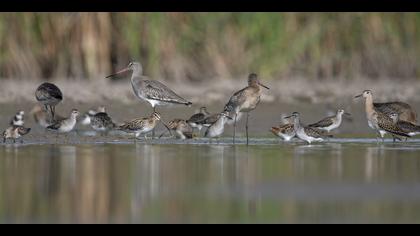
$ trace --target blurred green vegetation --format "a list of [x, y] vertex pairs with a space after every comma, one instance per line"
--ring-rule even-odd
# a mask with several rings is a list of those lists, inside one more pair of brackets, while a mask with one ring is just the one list
[[0, 18], [0, 77], [20, 79], [76, 78], [89, 79], [100, 79], [107, 74], [126, 65], [131, 60], [139, 60], [145, 66], [145, 74], [155, 78], [180, 81], [200, 81], [208, 78], [231, 79], [241, 79], [250, 72], [254, 71], [269, 79], [289, 79], [295, 77], [304, 77], [310, 79], [338, 78], [353, 79], [357, 77], [372, 78], [389, 78], [410, 79], [417, 78], [419, 73], [418, 67], [420, 51], [420, 14], [416, 13], [1, 13]]

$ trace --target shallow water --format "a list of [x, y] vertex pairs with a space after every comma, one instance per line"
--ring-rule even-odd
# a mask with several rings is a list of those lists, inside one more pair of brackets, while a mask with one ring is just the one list
[[389, 141], [378, 145], [375, 140], [347, 139], [334, 139], [327, 143], [308, 145], [301, 143], [282, 143], [275, 139], [252, 139], [251, 146], [229, 144], [230, 139], [222, 139], [219, 144], [206, 144], [203, 140], [190, 145], [171, 144], [166, 141], [133, 144], [127, 140], [104, 144], [16, 144], [0, 145], [0, 223], [69, 223], [264, 223], [357, 223], [361, 222], [380, 223], [420, 223], [420, 141], [394, 144]]

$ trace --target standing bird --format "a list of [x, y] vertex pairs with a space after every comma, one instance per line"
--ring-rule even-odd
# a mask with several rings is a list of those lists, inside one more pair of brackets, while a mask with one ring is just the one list
[[25, 112], [23, 111], [19, 111], [19, 112], [15, 114], [15, 116], [11, 119], [10, 124], [12, 126], [24, 126], [24, 116]]
[[243, 112], [247, 113], [246, 126], [247, 146], [249, 142], [248, 128], [249, 112], [256, 108], [260, 101], [260, 97], [262, 93], [260, 86], [265, 87], [263, 88], [270, 89], [261, 83], [255, 73], [251, 73], [248, 78], [248, 86], [245, 88], [237, 92], [231, 97], [229, 101], [225, 106], [224, 111], [231, 113], [232, 111], [235, 115], [234, 130], [233, 139], [233, 143], [235, 143], [236, 131], [236, 125], [237, 117], [239, 112]]
[[102, 133], [102, 135], [106, 134], [108, 131], [114, 129], [116, 126], [112, 119], [105, 111], [105, 106], [104, 108], [103, 106], [98, 109], [101, 111], [92, 116], [91, 121], [91, 126], [94, 130]]
[[300, 118], [300, 114], [297, 112], [292, 112], [294, 113], [290, 116], [285, 118], [293, 118], [292, 121], [294, 128], [297, 137], [302, 140], [308, 142], [306, 143], [311, 144], [313, 142], [320, 142], [324, 141], [324, 138], [328, 137], [332, 137], [329, 135], [325, 135], [322, 131], [315, 128], [309, 127], [305, 127], [301, 122]]
[[[142, 65], [138, 62], [130, 62], [126, 68], [106, 77], [107, 78], [111, 77], [118, 74], [128, 71], [132, 71], [131, 84], [134, 92], [137, 97], [142, 100], [149, 102], [153, 108], [153, 112], [156, 112], [156, 106], [168, 105], [173, 104], [180, 104], [189, 106], [193, 104], [192, 103], [181, 97], [165, 85], [158, 81], [152, 80], [148, 77], [143, 75], [143, 70]], [[154, 131], [152, 136], [154, 137]]]
[[[148, 133], [155, 129], [156, 125], [157, 125], [158, 121], [161, 121], [161, 117], [159, 113], [155, 112], [153, 112], [153, 113], [150, 117], [146, 118], [138, 118], [125, 123], [117, 127], [116, 129], [119, 130], [129, 133], [133, 133], [135, 136], [135, 141], [142, 134], [144, 134], [144, 139], [147, 139], [147, 133]], [[162, 121], [165, 127], [169, 130], [169, 127]]]
[[403, 102], [396, 102], [378, 103], [374, 103], [373, 100], [373, 95], [371, 90], [366, 90], [362, 93], [354, 98], [358, 98], [363, 97], [367, 99], [366, 101], [373, 104], [373, 108], [376, 110], [389, 116], [393, 113], [398, 113], [399, 115], [399, 119], [405, 121], [415, 124], [417, 123], [417, 114], [415, 110], [408, 104]]
[[200, 132], [204, 124], [203, 123], [206, 118], [210, 116], [210, 113], [208, 112], [206, 107], [201, 107], [199, 113], [197, 113], [191, 116], [186, 122], [193, 128], [197, 128], [199, 131]]
[[[30, 132], [31, 128], [26, 128], [22, 126], [15, 126], [13, 125], [5, 130], [3, 133], [3, 142], [6, 143], [7, 139], [13, 139], [14, 143], [16, 143], [16, 139], [18, 139], [24, 135], [28, 134]], [[20, 141], [23, 143], [23, 140]]]
[[342, 117], [343, 115], [347, 115], [350, 116], [350, 114], [345, 112], [344, 110], [338, 110], [336, 114], [336, 115], [325, 118], [322, 120], [316, 123], [309, 125], [309, 127], [316, 128], [327, 131], [329, 133], [330, 131], [340, 127], [340, 126], [342, 122]]
[[78, 110], [77, 109], [73, 109], [69, 117], [65, 119], [57, 121], [53, 124], [47, 127], [47, 130], [55, 131], [58, 133], [66, 133], [71, 132], [74, 128], [77, 122], [77, 118], [80, 114]]
[[[372, 129], [376, 131], [378, 141], [379, 141], [378, 137], [380, 136], [384, 142], [384, 137], [386, 133], [390, 133], [394, 138], [394, 142], [397, 135], [402, 136], [409, 137], [403, 130], [396, 125], [390, 117], [390, 115], [383, 112], [379, 109], [374, 106], [372, 93], [370, 90], [366, 90], [362, 94], [355, 97], [355, 98], [364, 97], [365, 99], [365, 109], [368, 122], [368, 126]], [[390, 112], [393, 113], [408, 112], [400, 110], [399, 112]], [[392, 104], [391, 102], [387, 104]]]
[[205, 137], [213, 138], [217, 138], [221, 136], [223, 134], [226, 121], [229, 119], [231, 120], [232, 119], [227, 111], [225, 111], [217, 115], [217, 121], [210, 126], [208, 128], [205, 133]]
[[55, 106], [62, 101], [63, 97], [63, 95], [60, 89], [55, 85], [51, 83], [45, 82], [38, 87], [35, 93], [36, 99], [45, 106], [46, 110], [51, 112], [51, 116], [54, 121], [55, 119]]

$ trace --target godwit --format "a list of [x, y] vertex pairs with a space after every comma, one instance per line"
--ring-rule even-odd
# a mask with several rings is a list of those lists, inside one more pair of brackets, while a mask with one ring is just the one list
[[345, 112], [344, 110], [338, 110], [336, 114], [336, 115], [325, 118], [318, 122], [313, 124], [309, 125], [309, 127], [317, 128], [318, 129], [327, 131], [328, 133], [332, 130], [336, 129], [336, 128], [340, 127], [340, 126], [342, 122], [342, 117], [344, 114], [350, 116], [350, 114]]
[[193, 137], [193, 129], [189, 124], [188, 122], [182, 119], [175, 119], [171, 121], [168, 124], [169, 129], [174, 130], [175, 132], [176, 137], [180, 139], [192, 139]]
[[19, 111], [19, 113], [18, 111], [12, 119], [11, 118], [10, 125], [13, 126], [24, 126], [24, 111]]
[[[14, 143], [16, 143], [16, 139], [18, 139], [24, 135], [28, 134], [30, 132], [31, 128], [26, 128], [22, 126], [12, 126], [8, 128], [3, 132], [3, 142], [6, 143], [7, 139], [13, 139]], [[21, 143], [23, 143], [23, 140], [21, 140]]]
[[300, 115], [298, 112], [294, 112], [291, 116], [285, 118], [293, 118], [293, 122], [295, 133], [296, 131], [296, 136], [300, 139], [307, 142], [309, 145], [313, 142], [323, 142], [325, 137], [332, 137], [329, 135], [325, 135], [322, 131], [315, 128], [310, 127], [306, 127], [301, 124]]
[[245, 88], [237, 92], [231, 97], [229, 101], [225, 106], [224, 111], [231, 113], [231, 112], [235, 113], [234, 131], [233, 138], [233, 143], [235, 143], [236, 131], [236, 125], [237, 117], [239, 112], [245, 112], [247, 115], [246, 122], [246, 126], [247, 146], [249, 142], [248, 128], [249, 112], [256, 108], [260, 101], [260, 97], [262, 93], [260, 86], [265, 87], [263, 88], [270, 89], [261, 83], [255, 73], [251, 73], [248, 78], [248, 86]]
[[161, 121], [161, 117], [159, 113], [155, 112], [153, 112], [153, 113], [150, 117], [146, 118], [138, 118], [131, 121], [125, 123], [117, 127], [116, 129], [119, 130], [129, 133], [133, 133], [135, 136], [135, 142], [141, 134], [144, 134], [144, 138], [146, 141], [147, 137], [146, 134], [155, 129], [156, 126], [158, 121], [160, 121], [164, 124], [165, 127], [169, 130], [168, 126], [162, 121]]
[[197, 128], [200, 132], [202, 128], [204, 120], [209, 116], [210, 116], [210, 113], [208, 112], [206, 107], [201, 107], [199, 113], [197, 113], [193, 115], [186, 121], [192, 128]]
[[46, 83], [41, 84], [37, 89], [35, 93], [36, 99], [45, 106], [46, 110], [51, 112], [52, 119], [55, 120], [55, 106], [62, 101], [63, 97], [61, 90], [55, 85], [51, 83], [46, 82]]
[[82, 117], [80, 122], [81, 124], [86, 126], [91, 124], [91, 120], [94, 115], [101, 112], [105, 112], [105, 107], [103, 106], [99, 106], [96, 110], [94, 109], [89, 109]]
[[[142, 65], [138, 62], [130, 62], [126, 68], [106, 77], [108, 78], [127, 71], [132, 71], [131, 84], [134, 92], [137, 97], [142, 100], [149, 102], [153, 108], [153, 112], [156, 112], [156, 106], [168, 105], [173, 104], [181, 104], [189, 106], [193, 104], [192, 103], [181, 97], [161, 82], [154, 80], [150, 80], [149, 77], [143, 75], [143, 70]], [[154, 129], [152, 133], [152, 138], [154, 138]]]
[[364, 97], [368, 99], [366, 101], [373, 104], [374, 109], [389, 116], [393, 113], [398, 113], [399, 115], [399, 119], [405, 121], [415, 124], [417, 123], [417, 114], [415, 110], [408, 104], [403, 102], [397, 102], [377, 103], [373, 103], [373, 95], [371, 90], [365, 90], [363, 93], [355, 97], [356, 98]]
[[105, 111], [105, 107], [102, 107], [100, 108], [101, 112], [96, 113], [91, 119], [91, 127], [95, 130], [102, 133], [102, 135], [106, 134], [108, 131], [114, 129], [116, 126], [112, 119]]
[[225, 111], [217, 115], [218, 116], [217, 121], [213, 123], [213, 124], [209, 126], [205, 133], [205, 137], [212, 138], [217, 138], [221, 136], [223, 134], [226, 121], [228, 120], [226, 119], [232, 119], [227, 111]]
[[51, 125], [52, 125], [57, 121], [59, 121], [65, 119], [65, 118], [57, 114], [55, 114], [55, 120], [53, 120], [46, 110], [38, 104], [31, 110], [30, 114], [32, 114], [34, 119], [37, 124], [44, 128], [46, 128]]
[[66, 133], [71, 132], [74, 128], [76, 124], [77, 120], [77, 118], [80, 114], [78, 110], [77, 109], [73, 109], [69, 117], [65, 119], [57, 121], [54, 124], [47, 127], [48, 130], [55, 131], [59, 133]]
[[393, 135], [395, 142], [395, 135], [403, 136], [407, 137], [408, 136], [403, 130], [396, 126], [390, 116], [393, 113], [400, 113], [398, 112], [391, 112], [391, 114], [386, 114], [380, 111], [374, 106], [372, 92], [366, 89], [363, 94], [356, 96], [356, 98], [363, 97], [365, 98], [365, 109], [369, 127], [377, 132], [380, 135], [376, 137], [378, 138], [380, 136], [384, 142], [384, 137], [387, 132]]

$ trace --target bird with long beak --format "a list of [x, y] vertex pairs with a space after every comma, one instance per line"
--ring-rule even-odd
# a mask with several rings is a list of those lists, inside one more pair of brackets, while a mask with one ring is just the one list
[[[142, 65], [138, 62], [130, 62], [127, 67], [117, 72], [106, 77], [109, 78], [114, 76], [125, 72], [132, 71], [131, 84], [134, 92], [136, 96], [140, 99], [148, 102], [152, 107], [154, 112], [156, 112], [156, 106], [168, 105], [173, 104], [178, 104], [190, 106], [192, 103], [178, 95], [164, 84], [156, 80], [152, 80], [148, 77], [143, 75], [143, 69]], [[154, 130], [152, 136], [154, 138]]]
[[371, 107], [372, 107], [376, 110], [388, 116], [389, 116], [393, 113], [395, 113], [399, 114], [399, 119], [403, 121], [409, 122], [413, 124], [417, 124], [417, 114], [415, 110], [408, 104], [403, 102], [395, 101], [397, 102], [375, 103], [373, 101], [373, 94], [371, 90], [366, 90], [361, 94], [354, 97], [356, 98], [360, 98], [362, 97], [366, 99], [366, 112], [370, 106]]
[[[387, 103], [383, 103], [376, 106], [373, 102], [373, 96], [371, 90], [364, 90], [363, 94], [355, 96], [356, 99], [361, 97], [365, 98], [365, 109], [368, 122], [368, 126], [372, 129], [376, 131], [377, 135], [377, 139], [379, 142], [379, 135], [384, 141], [384, 137], [386, 133], [390, 133], [394, 138], [394, 142], [397, 136], [402, 136], [409, 137], [401, 128], [396, 125], [390, 116], [394, 113], [400, 114], [404, 112], [404, 114], [410, 113], [410, 109], [407, 109], [408, 104], [403, 103], [399, 102]], [[390, 112], [390, 110], [396, 109], [397, 108], [398, 112]]]
[[246, 128], [247, 146], [249, 142], [248, 126], [249, 112], [255, 109], [260, 102], [260, 98], [262, 93], [261, 87], [268, 89], [268, 87], [261, 83], [256, 73], [251, 73], [248, 78], [248, 86], [245, 88], [233, 94], [229, 101], [225, 106], [224, 111], [229, 112], [229, 114], [234, 113], [235, 117], [234, 126], [233, 143], [235, 143], [236, 131], [236, 123], [239, 112], [243, 112], [246, 113]]

